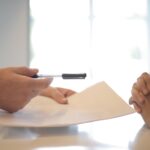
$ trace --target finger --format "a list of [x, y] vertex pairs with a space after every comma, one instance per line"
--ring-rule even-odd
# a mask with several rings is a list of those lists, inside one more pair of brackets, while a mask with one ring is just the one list
[[144, 79], [143, 75], [141, 76], [137, 79], [137, 85], [140, 91], [145, 95], [147, 95], [149, 91], [147, 87], [146, 82]]
[[145, 83], [146, 87], [146, 91], [143, 91], [145, 95], [148, 95], [150, 92], [150, 75], [148, 73], [144, 73], [143, 72], [142, 77]]
[[39, 69], [33, 69], [26, 67], [15, 67], [13, 68], [16, 73], [27, 76], [32, 76], [36, 74], [37, 74], [38, 70]]
[[76, 93], [75, 91], [69, 89], [57, 87], [58, 90], [62, 93], [64, 93], [62, 94], [66, 97], [68, 97]]
[[143, 105], [145, 100], [145, 97], [144, 96], [139, 90], [136, 83], [133, 85], [133, 87], [131, 91], [133, 100], [132, 98], [132, 100], [136, 101], [136, 103], [140, 104], [138, 105]]
[[48, 88], [48, 87], [51, 83], [53, 80], [53, 78], [47, 78], [35, 79], [31, 78], [30, 80], [32, 80], [32, 82], [29, 82], [31, 87], [33, 87], [35, 89], [42, 90], [46, 88]]
[[138, 104], [138, 102], [137, 104], [133, 97], [130, 97], [129, 100], [129, 104], [134, 106], [135, 110], [139, 112], [141, 112], [141, 108]]
[[138, 104], [134, 102], [133, 104], [134, 108], [136, 111], [136, 112], [141, 113], [142, 113], [142, 109]]
[[53, 99], [57, 102], [63, 104], [67, 104], [68, 102], [67, 98], [62, 94], [64, 93], [62, 93], [56, 88], [52, 87], [48, 87], [48, 88], [42, 91], [41, 95], [52, 98]]
[[146, 100], [145, 96], [141, 93], [137, 91], [134, 89], [132, 93], [132, 101], [136, 101], [135, 102], [139, 104], [137, 105], [143, 105], [144, 104]]
[[68, 103], [68, 99], [64, 96], [64, 94], [60, 92], [60, 91], [56, 89], [55, 94], [52, 95], [53, 99], [57, 101], [59, 103], [63, 104], [67, 104]]
[[132, 105], [133, 103], [132, 97], [130, 97], [129, 100], [129, 104]]

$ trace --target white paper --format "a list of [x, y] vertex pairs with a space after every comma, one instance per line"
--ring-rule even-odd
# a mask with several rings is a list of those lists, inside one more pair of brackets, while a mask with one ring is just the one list
[[85, 123], [100, 120], [108, 119], [134, 113], [134, 110], [120, 97], [104, 82], [100, 82], [88, 88], [83, 91], [72, 96], [68, 98], [69, 102], [69, 104], [59, 104], [57, 103], [53, 100], [49, 98], [40, 96], [36, 97], [23, 109], [15, 113], [11, 114], [8, 113], [2, 110], [0, 110], [0, 125], [6, 126], [23, 127], [52, 127], [67, 126], [71, 125]]

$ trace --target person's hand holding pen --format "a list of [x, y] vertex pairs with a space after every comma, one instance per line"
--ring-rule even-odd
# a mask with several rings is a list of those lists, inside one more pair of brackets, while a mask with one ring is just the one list
[[150, 127], [150, 74], [146, 73], [143, 73], [137, 80], [133, 85], [131, 92], [132, 96], [129, 101], [129, 104], [133, 104], [134, 107], [137, 112], [141, 114], [144, 120], [149, 127]]
[[39, 71], [36, 69], [32, 69], [25, 67], [10, 67], [8, 68], [4, 68], [0, 69], [0, 108], [9, 112], [15, 112], [22, 108], [34, 97], [40, 94], [44, 89], [48, 88], [50, 83], [52, 82], [52, 78], [44, 78], [36, 80], [32, 78], [31, 77]]
[[[35, 79], [37, 78], [38, 69], [31, 69], [27, 67], [7, 67], [9, 68], [4, 68], [0, 69], [0, 109], [2, 109], [7, 111], [11, 113], [15, 112], [25, 107], [32, 98], [38, 95], [49, 97], [53, 99], [57, 102], [63, 104], [67, 104], [68, 102], [66, 98], [77, 92], [72, 90], [64, 88], [58, 88], [51, 87], [49, 86], [53, 79], [53, 77], [51, 76], [42, 76], [42, 78]], [[83, 74], [69, 74], [65, 74], [64, 78], [67, 79], [71, 79], [71, 78], [75, 79], [79, 79], [83, 78]]]

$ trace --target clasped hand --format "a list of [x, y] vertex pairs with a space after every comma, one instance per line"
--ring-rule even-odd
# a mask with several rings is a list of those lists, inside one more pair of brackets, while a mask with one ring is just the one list
[[137, 112], [141, 114], [144, 120], [149, 127], [150, 127], [150, 74], [146, 73], [143, 73], [137, 80], [133, 85], [131, 92], [132, 96], [129, 101], [129, 104], [133, 104], [134, 107]]

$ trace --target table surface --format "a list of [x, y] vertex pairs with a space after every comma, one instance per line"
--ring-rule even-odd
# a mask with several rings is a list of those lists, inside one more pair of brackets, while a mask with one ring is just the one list
[[4, 127], [0, 127], [0, 149], [4, 150], [8, 150], [12, 149], [17, 150], [71, 150], [150, 150], [150, 130], [145, 126], [143, 121], [140, 115], [136, 113], [133, 114], [107, 120], [103, 120], [89, 123], [64, 127], [42, 128], [26, 128]]

